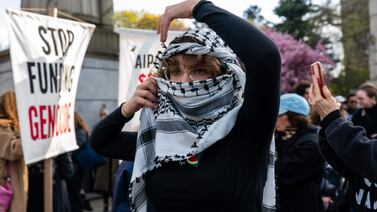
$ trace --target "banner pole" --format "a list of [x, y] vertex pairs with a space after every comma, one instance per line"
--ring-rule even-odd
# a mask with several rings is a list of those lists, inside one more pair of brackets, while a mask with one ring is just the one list
[[[52, 212], [53, 210], [53, 166], [54, 162], [52, 158], [51, 158], [44, 160], [44, 212]], [[48, 15], [53, 17], [57, 17], [58, 12], [57, 8], [48, 8]]]

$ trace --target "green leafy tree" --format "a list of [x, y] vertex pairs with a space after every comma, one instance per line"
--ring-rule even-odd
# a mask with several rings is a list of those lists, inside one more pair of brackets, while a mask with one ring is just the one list
[[[141, 11], [143, 12], [130, 11], [126, 10], [127, 11], [115, 12], [113, 17], [114, 25], [117, 27], [138, 28], [139, 29], [157, 29], [157, 22], [160, 16], [152, 13], [146, 12]], [[173, 30], [186, 30], [186, 26], [185, 26], [184, 22], [183, 22], [179, 20], [174, 20], [171, 24], [170, 29]]]
[[344, 52], [343, 69], [340, 76], [335, 83], [339, 92], [344, 94], [348, 93], [350, 89], [354, 89], [364, 82], [369, 79], [368, 51], [368, 47], [370, 43], [369, 30], [369, 7], [368, 0], [341, 0], [341, 19], [342, 17], [341, 27], [343, 36], [342, 40]]
[[307, 40], [304, 38], [309, 36], [308, 35], [311, 30], [311, 25], [309, 20], [305, 19], [305, 16], [312, 12], [311, 3], [307, 0], [280, 0], [278, 6], [274, 9], [275, 14], [282, 18], [284, 20], [275, 26], [275, 29], [278, 31], [287, 33], [293, 36], [297, 40]]

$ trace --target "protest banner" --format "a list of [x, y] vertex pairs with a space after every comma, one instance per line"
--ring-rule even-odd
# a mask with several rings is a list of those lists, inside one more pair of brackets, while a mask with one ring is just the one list
[[[157, 34], [155, 30], [147, 30], [135, 29], [121, 28], [117, 30], [120, 36], [119, 71], [119, 80], [118, 103], [120, 104], [130, 99], [136, 89], [136, 87], [150, 76], [154, 69], [154, 64], [158, 52], [163, 50], [160, 40], [160, 35]], [[132, 120], [127, 123], [124, 130], [131, 131], [136, 131], [139, 126], [139, 112], [134, 115]], [[168, 34], [167, 44], [177, 36], [184, 32], [170, 31]]]
[[74, 115], [75, 101], [79, 77], [85, 53], [95, 26], [90, 24], [25, 12], [7, 9], [8, 26], [10, 37], [10, 45], [11, 61], [17, 99], [17, 107], [20, 126], [21, 138], [24, 157], [26, 164], [32, 163], [56, 156], [63, 153], [77, 149], [74, 124]]

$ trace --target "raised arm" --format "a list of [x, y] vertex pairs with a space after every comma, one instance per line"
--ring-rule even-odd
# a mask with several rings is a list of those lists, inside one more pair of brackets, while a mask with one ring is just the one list
[[[377, 181], [377, 139], [368, 139], [365, 130], [361, 127], [353, 126], [351, 122], [349, 122], [342, 118], [336, 101], [326, 86], [320, 87], [317, 80], [313, 77], [313, 82], [309, 94], [309, 101], [313, 110], [319, 114], [322, 120], [321, 125], [323, 131], [329, 145], [333, 151], [333, 158], [338, 158], [353, 172], [360, 177], [365, 177], [375, 181]], [[320, 91], [322, 89], [323, 97]]]
[[[269, 39], [261, 32], [246, 21], [216, 6], [208, 1], [200, 1], [195, 7], [193, 11], [193, 17], [198, 21], [206, 23], [212, 29], [224, 40], [242, 61], [246, 68], [246, 77], [245, 100], [241, 117], [245, 117], [246, 124], [253, 120], [258, 120], [258, 125], [263, 129], [273, 129], [276, 120], [277, 112], [279, 106], [280, 86], [280, 54], [273, 42]], [[263, 118], [258, 119], [257, 114], [263, 114]]]

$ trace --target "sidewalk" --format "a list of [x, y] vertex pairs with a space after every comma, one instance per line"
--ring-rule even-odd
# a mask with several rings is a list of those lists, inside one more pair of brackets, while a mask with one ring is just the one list
[[[89, 199], [92, 209], [93, 208], [92, 212], [103, 212], [104, 207], [103, 202], [102, 195], [98, 193], [92, 192], [86, 194], [88, 199]], [[110, 205], [110, 209], [111, 209], [111, 197], [109, 200]], [[88, 212], [88, 210], [85, 210], [83, 211]], [[109, 210], [109, 212], [112, 211], [110, 210]]]

